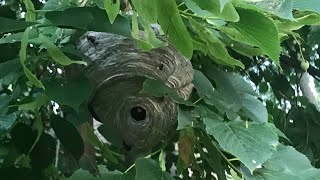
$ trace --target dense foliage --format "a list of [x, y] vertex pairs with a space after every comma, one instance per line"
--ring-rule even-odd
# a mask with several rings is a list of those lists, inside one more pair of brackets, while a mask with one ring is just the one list
[[[123, 159], [123, 148], [113, 144], [103, 144], [93, 132], [89, 132], [90, 142], [98, 149], [97, 161], [102, 179], [135, 179], [139, 180], [160, 179], [228, 179], [307, 180], [320, 179], [320, 121], [319, 96], [311, 99], [301, 92], [301, 83], [302, 75], [307, 72], [317, 80], [316, 85], [319, 90], [320, 66], [318, 45], [320, 41], [320, 8], [318, 0], [134, 0], [128, 1], [112, 0], [22, 0], [0, 0], [0, 165], [0, 176], [9, 179], [87, 179], [92, 176], [88, 171], [79, 169], [78, 159], [83, 154], [83, 144], [76, 127], [82, 117], [90, 115], [85, 104], [92, 90], [89, 82], [84, 76], [66, 80], [65, 69], [72, 64], [78, 64], [85, 68], [85, 57], [78, 52], [76, 45], [78, 39], [86, 30], [116, 33], [136, 39], [137, 45], [146, 51], [171, 44], [192, 62], [195, 71], [193, 84], [195, 89], [189, 101], [183, 101], [162, 84], [147, 80], [144, 85], [144, 91], [157, 96], [169, 96], [180, 104], [179, 109], [177, 130], [152, 152], [148, 157], [137, 159], [133, 165], [125, 163]], [[150, 25], [157, 23], [161, 26], [160, 35], [166, 37], [159, 39]], [[133, 8], [132, 15], [128, 12], [128, 3]], [[144, 30], [144, 37], [139, 36], [139, 30]]]

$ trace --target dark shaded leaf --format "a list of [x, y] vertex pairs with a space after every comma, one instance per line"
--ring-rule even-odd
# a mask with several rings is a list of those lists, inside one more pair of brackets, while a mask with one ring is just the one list
[[55, 25], [62, 27], [68, 27], [82, 29], [86, 30], [104, 32], [108, 32], [123, 35], [129, 37], [131, 32], [130, 27], [130, 21], [124, 18], [125, 17], [118, 16], [112, 25], [110, 23], [106, 15], [105, 11], [97, 7], [75, 7], [71, 8], [61, 11], [54, 11], [48, 12], [44, 15], [49, 21]]
[[174, 180], [174, 179], [168, 172], [164, 171], [162, 171], [158, 163], [151, 159], [141, 158], [140, 158], [135, 161], [136, 169], [136, 180], [148, 180], [153, 179], [170, 180]]
[[6, 18], [2, 17], [0, 17], [0, 24], [3, 26], [0, 26], [0, 33], [12, 32], [14, 31], [23, 30], [28, 27], [33, 25], [38, 24], [33, 22], [28, 22], [16, 20]]
[[78, 112], [79, 110], [80, 105], [89, 97], [93, 89], [93, 88], [88, 79], [84, 77], [78, 77], [74, 79], [63, 80], [65, 79], [52, 79], [49, 81], [45, 83], [46, 88], [45, 93], [50, 99], [60, 104], [69, 106], [73, 108], [74, 110]]
[[73, 156], [77, 159], [79, 159], [81, 155], [82, 155], [84, 151], [84, 147], [82, 139], [79, 133], [76, 128], [71, 123], [64, 119], [55, 115], [54, 115], [50, 117], [51, 125], [55, 133], [61, 142], [63, 146], [67, 151], [71, 152]]

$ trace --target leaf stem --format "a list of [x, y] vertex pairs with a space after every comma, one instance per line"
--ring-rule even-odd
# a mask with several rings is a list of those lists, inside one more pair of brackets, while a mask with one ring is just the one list
[[123, 172], [125, 173], [129, 172], [134, 166], [135, 168], [135, 163], [133, 164], [125, 171]]
[[239, 158], [232, 158], [227, 160], [230, 162], [235, 161], [239, 161]]
[[236, 168], [230, 161], [217, 146], [214, 142], [213, 144], [211, 137], [206, 133], [200, 132], [199, 134], [201, 135], [208, 144], [209, 145], [212, 147], [213, 147], [219, 152], [222, 157], [232, 169], [236, 172], [238, 173], [236, 174], [242, 174], [241, 171]]
[[178, 8], [182, 6], [183, 4], [184, 6], [184, 2], [181, 3], [177, 6]]
[[179, 11], [181, 15], [190, 16], [198, 18], [205, 20], [206, 19], [218, 19], [215, 17], [211, 17], [201, 16], [196, 14], [192, 14], [187, 12], [188, 9], [187, 9], [183, 11], [181, 10], [179, 10]]
[[201, 16], [194, 14], [189, 13], [181, 10], [179, 10], [180, 14], [183, 15], [195, 17], [203, 19], [206, 19], [206, 17]]

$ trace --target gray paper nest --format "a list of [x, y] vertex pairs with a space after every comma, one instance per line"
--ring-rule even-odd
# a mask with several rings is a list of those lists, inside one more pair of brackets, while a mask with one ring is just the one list
[[135, 41], [129, 38], [115, 34], [95, 32], [90, 32], [81, 38], [78, 48], [90, 59], [86, 72], [87, 76], [96, 88], [89, 105], [93, 112], [95, 117], [110, 129], [116, 130], [114, 136], [120, 137], [125, 145], [130, 149], [134, 149], [142, 152], [146, 152], [160, 142], [169, 131], [173, 129], [177, 119], [177, 105], [168, 97], [155, 97], [145, 94], [140, 94], [144, 80], [148, 78], [160, 80], [173, 89], [184, 99], [188, 99], [193, 87], [191, 82], [193, 78], [193, 69], [191, 63], [171, 46], [155, 49], [149, 52], [145, 52], [135, 46]]

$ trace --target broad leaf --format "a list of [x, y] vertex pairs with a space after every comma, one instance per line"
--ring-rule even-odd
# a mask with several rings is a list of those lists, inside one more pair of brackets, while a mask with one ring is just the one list
[[297, 180], [311, 180], [320, 178], [320, 170], [313, 167], [306, 156], [297, 151], [292, 147], [279, 145], [277, 150], [270, 159], [263, 164], [263, 168], [257, 170], [252, 174], [244, 173], [246, 179], [251, 180], [255, 179], [272, 180], [294, 179]]
[[32, 22], [36, 21], [36, 17], [35, 8], [33, 2], [30, 0], [23, 0], [23, 2], [25, 6], [27, 11], [26, 14], [26, 21], [31, 22]]
[[194, 73], [194, 77], [192, 83], [193, 83], [196, 90], [200, 97], [201, 98], [207, 97], [211, 97], [213, 94], [214, 88], [211, 83], [207, 78], [201, 71], [195, 70]]
[[68, 121], [67, 120], [53, 114], [50, 118], [50, 123], [56, 135], [62, 143], [63, 147], [77, 159], [79, 159], [82, 154], [83, 154], [84, 150], [83, 142], [81, 137], [75, 126]]
[[93, 88], [88, 79], [84, 77], [80, 77], [73, 79], [69, 80], [57, 79], [52, 79], [49, 81], [45, 83], [46, 88], [45, 93], [50, 99], [58, 103], [59, 104], [66, 105], [71, 107], [76, 111], [78, 112], [80, 106], [83, 102], [87, 100], [91, 93]]
[[244, 68], [244, 65], [239, 61], [230, 56], [226, 48], [224, 43], [223, 43], [211, 32], [205, 27], [204, 26], [193, 19], [189, 17], [189, 21], [192, 26], [197, 32], [199, 36], [202, 40], [206, 42], [207, 47], [211, 55], [214, 56], [216, 61], [218, 61], [217, 63], [233, 66], [238, 66], [242, 68]]
[[66, 9], [62, 11], [56, 11], [46, 12], [45, 17], [52, 23], [60, 27], [68, 27], [82, 29], [86, 30], [103, 32], [107, 32], [124, 35], [125, 36], [130, 37], [131, 30], [130, 27], [130, 21], [123, 17], [119, 16], [118, 15], [114, 22], [111, 26], [110, 22], [106, 16], [106, 12], [103, 10], [96, 7], [75, 7], [73, 8]]
[[145, 51], [151, 51], [149, 50], [153, 49], [152, 45], [142, 39], [141, 39], [140, 35], [140, 31], [138, 27], [138, 22], [137, 13], [134, 12], [132, 16], [132, 32], [131, 34], [132, 36], [136, 41], [138, 47]]
[[113, 23], [115, 20], [120, 11], [120, 0], [116, 0], [114, 4], [113, 0], [103, 0], [104, 7], [107, 13], [111, 24], [113, 24]]
[[25, 62], [27, 58], [27, 48], [29, 36], [29, 32], [30, 28], [26, 28], [26, 30], [25, 30], [21, 40], [21, 47], [19, 53], [20, 61], [23, 68], [24, 72], [26, 76], [30, 82], [31, 84], [35, 85], [35, 86], [40, 88], [45, 89], [43, 85], [31, 71], [26, 67]]
[[135, 161], [136, 171], [136, 180], [149, 180], [153, 179], [170, 180], [174, 180], [174, 179], [168, 172], [162, 171], [158, 163], [157, 163], [153, 160], [144, 158], [140, 158]]
[[48, 103], [49, 100], [47, 96], [43, 94], [41, 94], [37, 96], [36, 99], [29, 103], [24, 104], [20, 105], [19, 106], [19, 110], [25, 110], [38, 111], [39, 108], [44, 105]]
[[[184, 0], [187, 7], [192, 11], [197, 14], [204, 17], [205, 18], [219, 18], [228, 21], [235, 22], [239, 21], [239, 16], [236, 10], [232, 4], [231, 2], [228, 2], [224, 0], [209, 0], [205, 1], [199, 0]], [[222, 6], [220, 6], [220, 3], [222, 3]]]
[[0, 33], [12, 32], [13, 31], [23, 30], [30, 26], [37, 24], [37, 23], [32, 22], [28, 22], [16, 20], [6, 18], [2, 17], [0, 17], [0, 24], [3, 26], [0, 26]]
[[143, 88], [140, 93], [150, 94], [156, 97], [160, 97], [167, 96], [169, 97], [177, 103], [182, 104], [189, 106], [193, 106], [194, 104], [190, 102], [185, 100], [181, 97], [179, 95], [174, 89], [172, 89], [159, 80], [150, 79], [146, 79], [143, 84]]
[[0, 79], [4, 77], [10, 73], [15, 72], [19, 70], [19, 68], [21, 68], [19, 60], [14, 59], [16, 60], [5, 61], [7, 62], [0, 63]]
[[231, 0], [219, 0], [220, 4], [220, 12], [222, 12], [224, 8], [224, 6]]
[[179, 105], [178, 110], [178, 119], [177, 117], [178, 125], [177, 130], [179, 130], [183, 129], [187, 127], [192, 127], [192, 123], [195, 118], [196, 120], [196, 114], [194, 114], [194, 113], [184, 109], [182, 109]]
[[235, 23], [230, 23], [230, 26], [236, 29], [240, 34], [237, 34], [239, 38], [246, 41], [252, 45], [259, 47], [263, 52], [267, 55], [279, 66], [280, 47], [280, 43], [278, 35], [278, 31], [273, 21], [260, 12], [248, 9], [238, 8], [237, 11], [240, 16], [240, 21]]
[[10, 114], [6, 114], [6, 111], [4, 114], [3, 110], [1, 113], [0, 111], [0, 140], [14, 124], [16, 122], [17, 116], [15, 113]]
[[63, 65], [78, 64], [87, 65], [87, 63], [83, 61], [74, 61], [68, 58], [54, 43], [45, 36], [41, 34], [39, 36], [43, 44], [47, 49], [49, 54], [55, 62], [59, 63], [59, 64]]
[[153, 2], [155, 1], [147, 0], [132, 0], [132, 2], [134, 6], [135, 9], [139, 15], [143, 19], [149, 23], [156, 23], [157, 21], [157, 16], [156, 3]]
[[186, 58], [191, 59], [193, 52], [193, 48], [192, 39], [183, 22], [180, 16], [175, 0], [165, 0], [167, 1], [160, 0], [156, 0], [156, 4], [158, 17], [158, 21], [161, 26], [161, 27], [165, 34], [169, 35], [168, 39]]
[[211, 66], [210, 68], [206, 67], [205, 68], [206, 71], [209, 78], [213, 80], [216, 84], [216, 90], [219, 91], [220, 95], [228, 102], [236, 104], [241, 104], [243, 94], [249, 94], [255, 96], [256, 96], [256, 94], [253, 90], [252, 86], [244, 80], [241, 76], [231, 73], [227, 73], [217, 69]]
[[293, 0], [293, 8], [296, 9], [300, 10], [300, 11], [304, 10], [309, 11], [314, 11], [320, 13], [320, 6], [318, 5], [319, 1], [317, 0]]
[[118, 163], [118, 161], [112, 152], [109, 148], [107, 144], [103, 144], [99, 139], [90, 126], [87, 126], [88, 141], [94, 146], [99, 148], [103, 156], [104, 157], [108, 160], [109, 160], [114, 163]]
[[252, 172], [270, 158], [275, 151], [278, 140], [277, 134], [273, 130], [267, 123], [263, 124], [252, 123], [248, 123], [240, 121], [235, 121], [227, 123], [222, 121], [224, 120], [221, 117], [212, 113], [207, 116], [203, 118], [203, 120], [206, 126], [206, 130], [208, 134], [213, 135], [223, 149], [228, 152], [239, 158], [242, 163]]
[[134, 177], [131, 175], [127, 173], [123, 173], [119, 171], [108, 171], [104, 166], [100, 165], [98, 168], [101, 175], [100, 177], [95, 177], [87, 171], [86, 171], [82, 169], [77, 170], [71, 177], [67, 178], [69, 180], [134, 180]]
[[[8, 35], [3, 36], [0, 40], [0, 44], [13, 43], [15, 43], [21, 41], [23, 33], [24, 32], [19, 32], [17, 33], [16, 33]], [[36, 29], [31, 29], [29, 32], [29, 42], [32, 43], [37, 43], [37, 39], [36, 38], [38, 37], [38, 33], [37, 33]]]
[[245, 115], [243, 116], [245, 116], [256, 122], [258, 122], [263, 123], [268, 121], [268, 113], [266, 107], [262, 104], [263, 103], [254, 97], [254, 96], [246, 94], [247, 95], [243, 95], [242, 100], [242, 110]]

